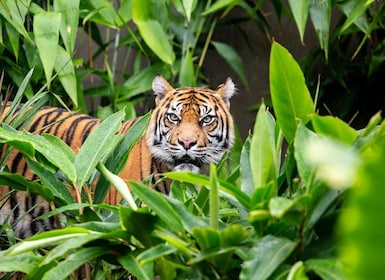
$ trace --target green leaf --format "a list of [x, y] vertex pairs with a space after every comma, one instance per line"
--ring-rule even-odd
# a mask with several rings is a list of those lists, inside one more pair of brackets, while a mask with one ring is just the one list
[[133, 192], [149, 206], [159, 217], [167, 225], [169, 225], [172, 230], [176, 232], [184, 232], [183, 225], [181, 219], [165, 198], [163, 194], [157, 192], [142, 184], [135, 182], [130, 182], [129, 184], [132, 188]]
[[155, 228], [157, 221], [158, 223], [158, 218], [150, 213], [147, 213], [139, 211], [134, 211], [131, 209], [126, 207], [120, 206], [119, 209], [120, 222], [121, 222], [123, 228], [130, 234], [134, 235], [144, 246], [149, 247], [154, 246], [154, 242], [152, 239], [151, 234]]
[[[168, 172], [164, 174], [163, 173], [164, 177], [172, 179], [186, 182], [197, 185], [201, 185], [209, 187], [210, 185], [210, 181], [208, 177], [200, 174], [196, 174], [187, 172]], [[250, 206], [250, 200], [248, 196], [244, 193], [237, 187], [223, 180], [219, 179], [219, 189], [235, 197], [244, 207], [249, 208]]]
[[316, 132], [321, 135], [331, 137], [343, 143], [350, 145], [357, 139], [358, 133], [355, 129], [351, 128], [348, 124], [339, 119], [335, 117], [329, 116], [321, 116], [315, 115], [312, 119], [312, 124]]
[[3, 272], [11, 272], [18, 271], [26, 273], [28, 273], [32, 270], [37, 266], [38, 266], [40, 262], [43, 257], [39, 255], [34, 254], [31, 252], [25, 252], [27, 253], [22, 253], [17, 255], [9, 256], [3, 255], [5, 254], [0, 254], [0, 260], [1, 258], [0, 267], [0, 271]]
[[300, 36], [300, 39], [303, 44], [304, 41], [304, 34], [308, 15], [309, 9], [309, 1], [307, 0], [289, 0], [289, 5], [292, 11], [293, 16], [295, 20]]
[[306, 271], [312, 271], [315, 273], [324, 280], [340, 280], [349, 279], [345, 276], [344, 271], [345, 271], [343, 266], [339, 260], [335, 259], [310, 259], [305, 262], [305, 265]]
[[248, 88], [248, 82], [247, 77], [242, 59], [238, 54], [233, 47], [227, 44], [219, 42], [213, 41], [211, 41], [217, 51], [221, 57], [225, 59], [225, 60], [233, 70], [237, 73], [245, 87]]
[[328, 58], [329, 39], [330, 27], [331, 15], [332, 5], [331, 0], [317, 1], [319, 0], [311, 0], [310, 3], [310, 15], [315, 31], [320, 44], [320, 48], [324, 50], [326, 59]]
[[316, 177], [327, 183], [331, 187], [340, 188], [349, 186], [358, 178], [355, 176], [357, 167], [360, 163], [360, 158], [357, 152], [352, 147], [329, 138], [319, 136], [309, 130], [301, 123], [298, 130], [294, 144], [295, 148], [295, 155], [298, 165], [298, 169], [301, 176], [305, 183], [309, 184], [314, 170]]
[[364, 161], [358, 172], [358, 181], [351, 190], [347, 207], [342, 214], [338, 227], [339, 231], [339, 239], [342, 243], [340, 247], [340, 261], [346, 265], [347, 279], [381, 279], [385, 273], [385, 267], [382, 262], [385, 258], [385, 222], [380, 213], [385, 213], [385, 206], [384, 201], [385, 191], [384, 187], [385, 177], [384, 168], [385, 146], [385, 141], [383, 137], [377, 144], [372, 147], [373, 153], [366, 156]]
[[122, 121], [124, 117], [124, 113], [121, 111], [110, 116], [105, 120], [101, 123], [98, 126], [93, 133], [89, 136], [81, 147], [75, 159], [74, 165], [77, 172], [77, 185], [80, 189], [86, 181], [91, 175], [94, 171], [96, 166], [111, 150], [116, 142], [116, 133], [119, 129], [121, 125]]
[[54, 11], [61, 13], [62, 17], [60, 28], [60, 34], [62, 38], [69, 57], [73, 55], [76, 39], [78, 27], [79, 17], [79, 8], [80, 0], [70, 0], [72, 1], [64, 0], [53, 0]]
[[241, 1], [238, 0], [218, 0], [202, 13], [203, 16], [210, 14], [222, 9], [232, 7], [236, 5]]
[[251, 139], [250, 154], [249, 156], [250, 166], [253, 178], [254, 188], [257, 188], [265, 186], [272, 181], [276, 181], [278, 175], [277, 162], [275, 151], [275, 141], [274, 139], [275, 123], [273, 118], [266, 108], [264, 104], [262, 104], [257, 115], [254, 127], [254, 133]]
[[152, 280], [153, 278], [153, 262], [146, 263], [145, 265], [141, 265], [137, 259], [135, 258], [133, 254], [127, 254], [129, 255], [125, 255], [118, 258], [118, 262], [128, 271], [132, 274], [139, 279], [148, 280]]
[[73, 64], [72, 59], [69, 54], [61, 46], [57, 46], [58, 49], [54, 69], [58, 73], [58, 77], [63, 87], [73, 103], [75, 107], [78, 107], [77, 82], [77, 80], [75, 72], [75, 68]]
[[12, 25], [17, 31], [21, 35], [31, 41], [31, 39], [27, 31], [24, 26], [25, 20], [26, 15], [27, 15], [31, 0], [17, 0], [19, 1], [11, 0], [2, 0], [0, 3], [1, 8], [0, 9], [0, 13], [8, 23]]
[[253, 194], [254, 190], [254, 186], [252, 173], [250, 165], [250, 155], [251, 137], [253, 136], [248, 136], [248, 137], [245, 141], [241, 151], [240, 167], [241, 181], [241, 189], [245, 194], [250, 195], [249, 196]]
[[287, 50], [277, 43], [275, 41], [272, 46], [270, 61], [270, 88], [273, 106], [278, 124], [281, 129], [283, 134], [288, 142], [291, 143], [294, 138], [298, 120], [300, 120], [304, 123], [307, 123], [313, 113], [315, 114], [314, 106], [312, 100], [305, 82], [304, 76], [299, 66]]
[[42, 280], [59, 279], [64, 279], [83, 264], [95, 259], [96, 259], [100, 256], [110, 253], [106, 248], [102, 247], [90, 247], [88, 248], [81, 248], [75, 252], [69, 255], [65, 260], [60, 262], [45, 274]]
[[[109, 170], [115, 174], [119, 174], [123, 169], [126, 163], [129, 154], [133, 147], [137, 142], [143, 135], [147, 127], [150, 118], [150, 114], [148, 113], [136, 121], [129, 129], [124, 135], [122, 139], [116, 146], [107, 160], [105, 166]], [[94, 203], [100, 203], [104, 198], [110, 186], [110, 182], [103, 177], [98, 181], [98, 182], [95, 188], [94, 199]]]
[[195, 86], [194, 69], [194, 67], [191, 53], [189, 49], [187, 49], [186, 52], [185, 56], [182, 62], [183, 62], [181, 67], [180, 76], [180, 84], [182, 85], [191, 86]]
[[59, 32], [61, 20], [61, 14], [56, 12], [43, 12], [35, 15], [33, 23], [33, 27], [35, 40], [36, 44], [43, 66], [47, 82], [48, 88], [50, 88], [52, 73], [56, 59], [57, 54], [59, 39]]
[[289, 240], [285, 238], [280, 238], [269, 235], [267, 235], [258, 240], [248, 253], [248, 258], [244, 261], [241, 272], [240, 277], [241, 280], [263, 280], [268, 278], [289, 256], [293, 252], [296, 247], [296, 243]]
[[152, 4], [151, 0], [133, 0], [133, 20], [138, 27], [140, 33], [143, 39], [152, 51], [164, 62], [170, 65], [174, 63], [175, 59], [175, 55], [171, 44], [165, 31], [162, 26], [152, 14], [151, 16], [151, 10]]
[[365, 34], [369, 34], [368, 25], [365, 18], [366, 17], [365, 13], [368, 8], [374, 1], [375, 0], [356, 0], [354, 1], [350, 1], [342, 2], [339, 6], [344, 13], [347, 17], [347, 18], [340, 30], [340, 35], [344, 32], [353, 24], [357, 25]]

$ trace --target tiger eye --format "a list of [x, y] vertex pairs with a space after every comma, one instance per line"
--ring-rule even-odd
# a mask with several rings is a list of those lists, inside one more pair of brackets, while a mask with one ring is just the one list
[[204, 117], [203, 117], [200, 122], [202, 126], [203, 125], [207, 125], [211, 124], [214, 120], [214, 116], [208, 115]]
[[170, 122], [175, 123], [179, 122], [179, 118], [176, 114], [172, 113], [168, 113], [170, 114], [167, 114], [167, 117]]

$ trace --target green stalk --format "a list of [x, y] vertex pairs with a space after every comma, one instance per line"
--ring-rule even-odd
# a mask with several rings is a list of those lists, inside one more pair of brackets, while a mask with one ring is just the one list
[[218, 181], [216, 171], [216, 167], [213, 163], [210, 166], [210, 194], [209, 198], [210, 202], [209, 206], [210, 206], [209, 212], [210, 214], [210, 226], [215, 229], [218, 229], [219, 212], [219, 208]]

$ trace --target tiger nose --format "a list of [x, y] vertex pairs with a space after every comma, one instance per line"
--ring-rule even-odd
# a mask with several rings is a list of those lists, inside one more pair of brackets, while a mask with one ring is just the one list
[[187, 150], [191, 148], [195, 145], [197, 144], [197, 140], [196, 139], [186, 138], [179, 138], [178, 141], [179, 144], [181, 145]]

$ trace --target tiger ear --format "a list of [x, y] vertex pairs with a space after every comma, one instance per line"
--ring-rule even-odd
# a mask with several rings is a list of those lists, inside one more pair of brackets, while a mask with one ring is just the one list
[[218, 86], [217, 93], [222, 96], [223, 99], [225, 103], [229, 103], [230, 98], [236, 93], [236, 89], [235, 85], [230, 77], [228, 77], [225, 83]]
[[156, 104], [169, 92], [174, 90], [174, 89], [165, 78], [159, 75], [157, 75], [154, 79], [152, 83], [152, 87], [154, 94], [156, 98], [155, 99]]

